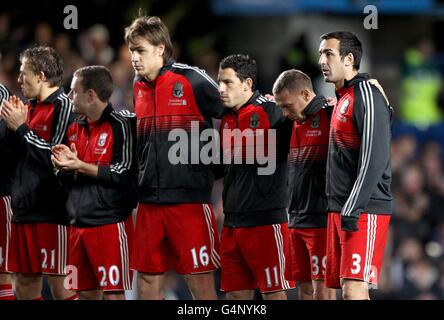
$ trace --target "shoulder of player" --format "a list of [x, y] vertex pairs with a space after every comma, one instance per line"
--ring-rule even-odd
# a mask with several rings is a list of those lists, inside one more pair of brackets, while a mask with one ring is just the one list
[[131, 112], [127, 110], [119, 110], [121, 111], [112, 110], [107, 118], [109, 122], [113, 128], [117, 128], [118, 130], [122, 129], [124, 131], [131, 131], [135, 128], [136, 120], [136, 114]]
[[55, 108], [60, 108], [69, 112], [71, 112], [73, 107], [73, 105], [71, 101], [65, 93], [60, 93], [54, 101], [54, 103], [53, 103]]
[[10, 95], [10, 92], [6, 86], [0, 83], [0, 99], [8, 99]]
[[131, 112], [127, 110], [123, 110], [115, 111], [117, 110], [113, 110], [109, 112], [109, 116], [107, 117], [108, 121], [109, 121], [113, 124], [121, 125], [127, 123], [131, 123], [131, 124], [136, 121], [136, 114]]
[[256, 98], [252, 103], [253, 105], [258, 106], [264, 108], [273, 108], [277, 107], [277, 106], [274, 101], [267, 97], [261, 94], [256, 97]]
[[363, 81], [356, 84], [354, 89], [355, 91], [355, 98], [356, 100], [356, 97], [359, 102], [371, 101], [375, 102], [375, 99], [382, 99], [382, 101], [386, 101], [379, 89], [369, 81], [367, 80], [368, 81]]
[[270, 99], [263, 95], [259, 95], [252, 103], [253, 106], [263, 109], [266, 113], [271, 114], [275, 112], [277, 110], [281, 111], [274, 101]]
[[191, 82], [191, 84], [196, 84], [194, 83], [200, 82], [204, 80], [217, 88], [217, 84], [206, 72], [206, 71], [197, 67], [175, 62], [171, 65], [170, 70], [172, 72], [183, 76], [187, 78], [187, 80]]
[[130, 110], [123, 109], [118, 111], [114, 110], [110, 113], [116, 114], [118, 117], [131, 118], [135, 118], [136, 116], [136, 114], [132, 112], [128, 111]]

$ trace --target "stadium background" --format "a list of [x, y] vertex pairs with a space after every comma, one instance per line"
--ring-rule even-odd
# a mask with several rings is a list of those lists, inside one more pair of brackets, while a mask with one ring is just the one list
[[[327, 96], [334, 96], [333, 86], [324, 84], [317, 67], [319, 37], [324, 31], [347, 30], [356, 33], [363, 42], [364, 50], [361, 72], [368, 72], [382, 84], [395, 110], [392, 145], [393, 191], [395, 196], [394, 211], [380, 282], [380, 290], [371, 292], [372, 299], [444, 299], [444, 175], [443, 171], [444, 125], [443, 121], [444, 105], [443, 75], [444, 71], [444, 43], [439, 31], [444, 27], [444, 1], [432, 0], [381, 0], [377, 1], [335, 0], [314, 2], [303, 0], [243, 0], [183, 1], [177, 0], [121, 1], [91, 0], [86, 2], [43, 0], [21, 5], [13, 1], [3, 2], [0, 9], [0, 82], [8, 86], [14, 94], [20, 95], [16, 80], [18, 76], [18, 54], [32, 44], [52, 45], [62, 54], [65, 64], [64, 87], [68, 91], [71, 73], [79, 67], [91, 64], [103, 64], [111, 69], [117, 87], [111, 101], [115, 107], [132, 109], [132, 83], [133, 75], [129, 53], [123, 41], [123, 30], [142, 8], [147, 15], [159, 15], [169, 27], [174, 43], [176, 60], [206, 69], [213, 78], [217, 77], [218, 63], [224, 56], [234, 53], [247, 53], [257, 60], [259, 69], [259, 90], [269, 94], [274, 80], [282, 70], [290, 68], [301, 69], [312, 77], [317, 91]], [[189, 299], [190, 295], [181, 279], [171, 272], [166, 281], [167, 299]], [[63, 14], [64, 7], [70, 4], [78, 8], [78, 29], [65, 30], [63, 22], [67, 14]], [[365, 5], [375, 5], [378, 10], [378, 29], [364, 29]], [[221, 184], [216, 183], [214, 193], [214, 202], [220, 226], [223, 219], [220, 196]], [[134, 293], [129, 292], [128, 297], [134, 297]], [[296, 298], [293, 291], [290, 298]]]

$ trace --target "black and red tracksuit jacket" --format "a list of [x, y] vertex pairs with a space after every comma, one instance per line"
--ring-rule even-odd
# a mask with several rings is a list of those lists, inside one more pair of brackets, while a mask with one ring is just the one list
[[[214, 177], [211, 166], [200, 163], [192, 163], [191, 152], [199, 152], [206, 142], [200, 141], [199, 136], [193, 137], [198, 140], [199, 150], [192, 151], [191, 126], [194, 121], [199, 127], [199, 132], [207, 128], [212, 128], [212, 118], [220, 118], [224, 112], [224, 108], [220, 100], [217, 85], [203, 70], [170, 60], [164, 66], [155, 80], [151, 82], [141, 79], [136, 79], [134, 85], [134, 92], [135, 110], [137, 117], [137, 151], [139, 172], [138, 177], [138, 196], [140, 202], [172, 204], [177, 203], [209, 203]], [[169, 134], [174, 129], [182, 129], [186, 135], [188, 149], [182, 163], [172, 164], [169, 159], [169, 151], [180, 141], [176, 138], [169, 139]]]
[[[282, 223], [288, 221], [286, 208], [288, 200], [287, 177], [287, 159], [289, 147], [289, 139], [293, 122], [284, 117], [280, 109], [275, 104], [256, 91], [246, 104], [237, 111], [230, 111], [222, 117], [220, 126], [221, 130], [221, 143], [224, 166], [223, 196], [224, 220], [224, 225], [230, 227], [248, 227]], [[224, 130], [237, 129], [243, 132], [250, 129], [256, 141], [255, 148], [261, 148], [261, 144], [257, 143], [257, 135], [264, 135], [265, 151], [268, 147], [267, 140], [268, 130], [276, 130], [276, 140], [275, 151], [272, 155], [277, 164], [274, 173], [270, 175], [258, 175], [258, 168], [267, 166], [257, 161], [248, 165], [246, 160], [247, 150], [246, 146], [255, 141], [244, 138], [237, 139], [237, 145], [235, 141], [235, 136], [224, 136]], [[242, 164], [236, 164], [233, 158], [237, 152], [242, 152]], [[228, 149], [232, 159], [225, 159]], [[254, 148], [250, 151], [256, 152]]]
[[[18, 159], [18, 155], [16, 149], [16, 142], [12, 141], [12, 137], [10, 139], [9, 136], [12, 136], [12, 132], [7, 127], [4, 121], [0, 120], [0, 157], [1, 161], [0, 172], [0, 197], [9, 196], [11, 193], [11, 189], [13, 181], [14, 174]], [[0, 84], [0, 106], [3, 100], [8, 100], [10, 96], [10, 92], [4, 85]]]
[[58, 173], [60, 180], [69, 186], [69, 194], [66, 206], [69, 213], [71, 225], [78, 227], [91, 227], [115, 223], [125, 220], [136, 206], [137, 202], [136, 191], [136, 174], [137, 164], [135, 155], [136, 147], [136, 122], [135, 115], [126, 111], [116, 112], [109, 103], [98, 121], [91, 123], [83, 116], [78, 117], [69, 127], [67, 131], [67, 143], [69, 147], [73, 142], [76, 146], [78, 158], [83, 161], [98, 166], [98, 177], [92, 177], [86, 176], [79, 173]]
[[72, 105], [62, 88], [60, 88], [43, 101], [29, 100], [29, 108], [26, 123], [20, 126], [15, 133], [18, 143], [19, 160], [13, 183], [11, 197], [12, 195], [13, 222], [28, 223], [36, 222], [45, 223], [53, 223], [65, 225], [69, 224], [68, 214], [65, 206], [67, 197], [66, 188], [62, 186], [56, 177], [54, 168], [51, 159], [51, 146], [65, 142], [65, 134], [68, 127], [75, 117], [72, 111]]
[[348, 231], [356, 231], [358, 218], [362, 212], [377, 214], [391, 214], [392, 208], [390, 151], [392, 110], [379, 90], [368, 82], [369, 77], [365, 74], [358, 74], [349, 81], [345, 81], [344, 86], [336, 91], [338, 101], [333, 111], [331, 122], [329, 150], [327, 166], [327, 185], [328, 207], [330, 212], [341, 212], [342, 229]]
[[326, 167], [329, 141], [330, 119], [333, 107], [328, 105], [326, 99], [322, 96], [316, 96], [307, 106], [305, 110], [306, 120], [301, 123], [294, 121], [290, 144], [288, 181], [290, 193], [289, 198], [289, 227], [294, 228], [325, 228], [327, 225], [327, 197], [325, 192], [326, 180]]

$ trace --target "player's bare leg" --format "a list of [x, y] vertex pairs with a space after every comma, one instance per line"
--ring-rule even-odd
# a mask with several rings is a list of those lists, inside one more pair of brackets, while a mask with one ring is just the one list
[[104, 292], [103, 295], [105, 300], [123, 300], [127, 299], [125, 297], [124, 291], [110, 291], [108, 292]]
[[80, 300], [102, 300], [103, 298], [103, 292], [99, 290], [86, 290], [84, 291], [77, 291], [77, 293], [79, 297]]
[[40, 298], [42, 293], [42, 274], [32, 274], [16, 273], [14, 277], [15, 279], [15, 286], [17, 299], [22, 300], [32, 300]]
[[64, 285], [65, 276], [61, 275], [47, 275], [48, 283], [52, 294], [55, 300], [66, 300], [70, 298], [72, 298], [75, 293], [72, 291], [66, 289]]
[[326, 288], [324, 284], [324, 280], [318, 279], [320, 280], [313, 280], [313, 296], [314, 300], [336, 300], [336, 289]]
[[[0, 273], [0, 300], [13, 300], [15, 299], [14, 290], [14, 283], [13, 283], [11, 274], [7, 273]], [[12, 288], [12, 293], [11, 291]]]
[[137, 284], [138, 294], [138, 300], [163, 300], [164, 298], [163, 288], [164, 282], [164, 274], [150, 274], [146, 273], [138, 272]]
[[285, 291], [276, 291], [278, 292], [274, 292], [262, 294], [263, 299], [266, 300], [288, 300], [287, 295]]
[[253, 300], [254, 296], [254, 290], [238, 290], [240, 291], [236, 291], [228, 292], [227, 295], [226, 294], [228, 300]]
[[189, 274], [184, 276], [185, 280], [192, 295], [194, 300], [217, 300], [217, 296], [215, 288], [214, 279], [214, 272], [207, 272], [205, 273], [193, 274]]
[[341, 283], [343, 298], [345, 300], [369, 300], [368, 286], [366, 282], [358, 280], [356, 280], [341, 278]]
[[7, 273], [0, 273], [0, 285], [7, 284], [12, 284], [12, 279], [11, 274]]
[[314, 289], [311, 281], [304, 281], [299, 284], [299, 299], [302, 300], [314, 300]]

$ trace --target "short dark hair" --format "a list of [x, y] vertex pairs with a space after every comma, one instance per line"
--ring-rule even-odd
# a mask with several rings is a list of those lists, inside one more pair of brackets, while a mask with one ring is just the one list
[[294, 69], [290, 69], [283, 72], [279, 75], [275, 82], [273, 86], [273, 95], [277, 95], [282, 93], [285, 89], [291, 92], [297, 92], [305, 88], [313, 91], [312, 81], [311, 81], [310, 77], [303, 72], [299, 70]]
[[148, 41], [151, 45], [157, 46], [163, 44], [165, 48], [163, 55], [164, 62], [168, 61], [171, 57], [173, 53], [173, 47], [168, 29], [159, 17], [155, 16], [140, 16], [133, 21], [131, 25], [125, 28], [125, 42], [129, 44], [134, 42], [136, 38], [140, 37]]
[[334, 31], [336, 32], [331, 32], [323, 34], [320, 38], [323, 40], [333, 39], [332, 38], [339, 40], [339, 51], [341, 58], [344, 58], [347, 54], [352, 53], [354, 59], [354, 63], [353, 67], [357, 70], [359, 70], [362, 53], [362, 46], [361, 42], [357, 37], [357, 36], [350, 32], [344, 31]]
[[20, 60], [23, 64], [23, 59], [26, 59], [35, 75], [39, 75], [42, 71], [45, 76], [51, 87], [58, 86], [62, 86], [63, 72], [63, 62], [62, 58], [53, 48], [46, 46], [38, 46], [26, 49], [20, 56]]
[[241, 54], [236, 54], [225, 57], [219, 64], [220, 69], [225, 69], [229, 68], [233, 69], [236, 73], [237, 77], [242, 81], [244, 81], [248, 78], [252, 78], [252, 89], [254, 89], [256, 85], [257, 71], [256, 61], [247, 55]]
[[111, 96], [114, 88], [113, 81], [111, 74], [108, 68], [101, 66], [95, 65], [97, 66], [87, 66], [79, 69], [74, 72], [75, 77], [81, 78], [81, 84], [84, 91], [91, 89], [96, 93], [99, 99], [103, 102], [107, 102]]

